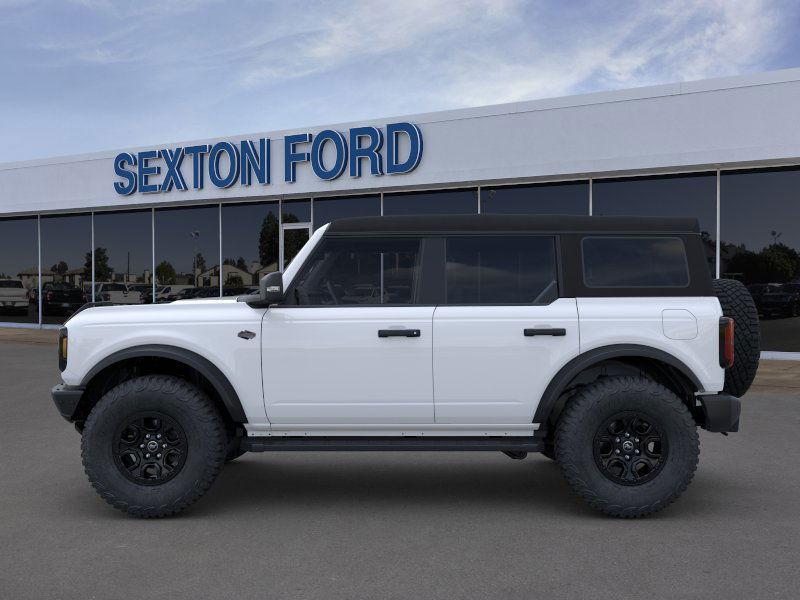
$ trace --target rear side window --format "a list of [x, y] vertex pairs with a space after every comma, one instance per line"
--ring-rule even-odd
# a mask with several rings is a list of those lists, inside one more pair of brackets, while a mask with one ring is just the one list
[[287, 301], [298, 305], [331, 306], [391, 304], [412, 304], [416, 302], [420, 265], [421, 238], [391, 238], [366, 237], [362, 238], [332, 238], [324, 239], [309, 261], [305, 264]]
[[547, 304], [558, 297], [555, 244], [553, 236], [471, 236], [467, 237], [451, 237], [446, 240], [446, 303], [451, 304]]
[[22, 282], [18, 280], [0, 280], [0, 288], [23, 288]]
[[585, 285], [590, 288], [619, 287], [629, 288], [634, 287], [687, 287], [689, 283], [689, 273], [685, 247], [682, 238], [662, 236], [644, 237], [605, 237], [587, 237], [582, 240], [583, 274]]

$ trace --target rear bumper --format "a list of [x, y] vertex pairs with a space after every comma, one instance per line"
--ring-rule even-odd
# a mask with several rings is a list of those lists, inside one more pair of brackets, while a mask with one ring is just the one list
[[51, 393], [54, 402], [60, 414], [68, 421], [73, 422], [77, 409], [79, 403], [84, 392], [84, 387], [70, 386], [63, 384], [59, 384], [52, 388]]
[[719, 432], [723, 433], [739, 431], [739, 424], [741, 408], [741, 400], [738, 398], [725, 393], [718, 393], [718, 394], [698, 396], [702, 409], [703, 420], [702, 427], [711, 432]]

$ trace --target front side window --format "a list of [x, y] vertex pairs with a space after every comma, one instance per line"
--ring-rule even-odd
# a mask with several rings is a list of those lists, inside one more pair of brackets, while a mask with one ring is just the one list
[[417, 296], [420, 262], [421, 238], [334, 238], [324, 239], [309, 261], [305, 264], [287, 299], [288, 304], [305, 305], [344, 305], [413, 304]]
[[446, 303], [454, 304], [547, 304], [558, 297], [554, 238], [550, 236], [515, 236], [507, 237], [471, 236], [467, 237], [454, 237], [446, 239]]
[[685, 287], [689, 285], [689, 273], [684, 243], [680, 238], [663, 236], [655, 237], [587, 237], [582, 240], [582, 247], [584, 278], [585, 285], [590, 288], [611, 287]]

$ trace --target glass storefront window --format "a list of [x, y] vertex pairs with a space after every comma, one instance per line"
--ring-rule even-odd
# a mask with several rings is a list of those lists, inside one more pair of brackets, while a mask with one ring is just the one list
[[92, 253], [91, 243], [92, 223], [90, 214], [43, 216], [41, 220], [42, 284], [42, 323], [59, 324], [63, 322], [86, 302], [91, 301], [91, 261]]
[[481, 212], [489, 214], [556, 214], [589, 215], [589, 186], [588, 181], [577, 181], [514, 186], [488, 187], [481, 188]]
[[360, 196], [314, 199], [314, 230], [334, 220], [348, 217], [371, 216], [380, 216], [380, 195], [371, 195], [369, 196]]
[[38, 323], [38, 304], [35, 300], [38, 287], [38, 232], [37, 217], [31, 218], [20, 218], [0, 219], [0, 322]]
[[592, 215], [695, 217], [699, 220], [709, 266], [713, 275], [716, 271], [716, 173], [700, 173], [663, 176], [610, 179], [594, 179], [592, 190]]
[[157, 287], [156, 302], [167, 302], [179, 299], [206, 297], [218, 297], [220, 292], [219, 261], [219, 208], [216, 204], [208, 206], [168, 209], [156, 209], [155, 214], [155, 271]]
[[222, 205], [223, 295], [232, 297], [256, 290], [261, 277], [278, 269], [279, 230], [277, 201], [260, 203], [232, 204]]
[[742, 280], [750, 291], [758, 308], [761, 321], [762, 350], [800, 352], [800, 197], [800, 168], [783, 169], [725, 172], [721, 174], [720, 232], [721, 236], [721, 276]]
[[307, 223], [311, 222], [311, 201], [306, 199], [301, 200], [286, 200], [282, 201], [282, 219], [283, 223]]
[[450, 190], [389, 194], [384, 194], [384, 215], [448, 214], [464, 214], [477, 213], [477, 189], [464, 189], [462, 190]]
[[122, 304], [135, 304], [152, 302], [152, 212], [148, 210], [140, 211], [110, 212], [94, 212], [94, 238], [95, 244], [94, 261], [95, 301], [109, 301]]

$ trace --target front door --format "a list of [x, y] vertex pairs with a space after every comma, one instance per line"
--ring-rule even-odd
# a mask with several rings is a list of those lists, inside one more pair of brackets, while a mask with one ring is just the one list
[[343, 238], [330, 237], [322, 240], [293, 281], [287, 286], [285, 303], [266, 311], [262, 328], [262, 367], [266, 410], [269, 420], [276, 424], [396, 425], [434, 422], [432, 362], [432, 322], [434, 306], [419, 306], [419, 276], [421, 261], [421, 240], [415, 237], [373, 238]]
[[558, 298], [555, 240], [552, 236], [471, 236], [451, 237], [446, 240], [445, 303], [437, 308], [434, 315], [434, 366], [436, 423], [511, 424], [531, 423], [538, 402], [551, 377], [579, 351], [578, 318], [575, 298]]

